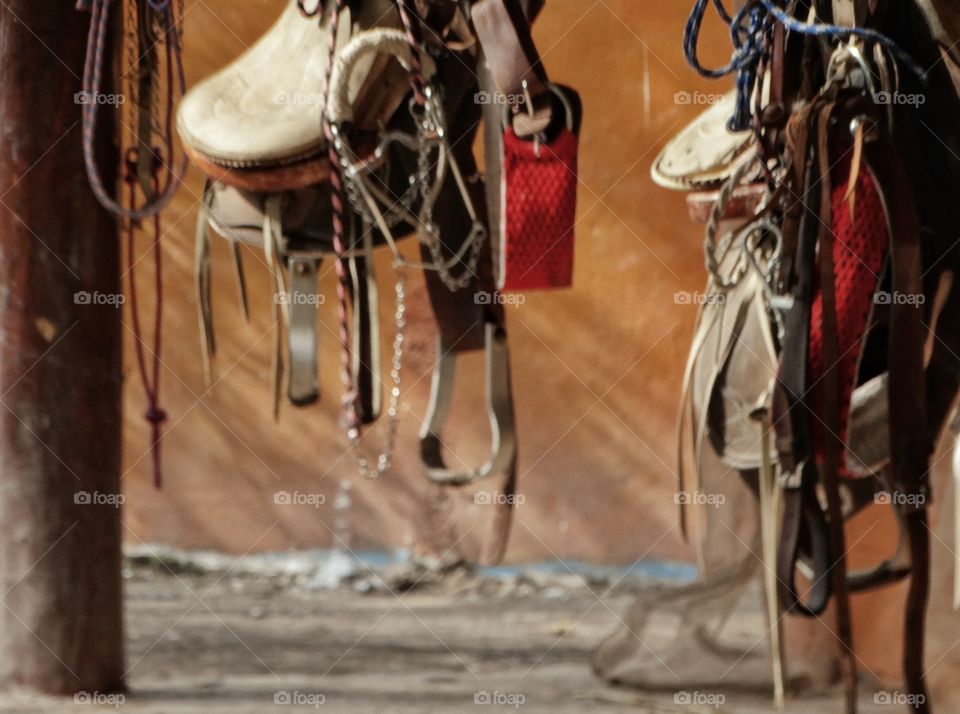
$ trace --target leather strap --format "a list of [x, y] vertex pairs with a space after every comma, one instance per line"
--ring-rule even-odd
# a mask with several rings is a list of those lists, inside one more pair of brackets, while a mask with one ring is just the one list
[[847, 574], [846, 543], [840, 494], [839, 478], [840, 458], [844, 448], [840, 442], [841, 420], [840, 409], [839, 344], [836, 305], [836, 289], [834, 265], [834, 236], [832, 228], [832, 212], [833, 186], [831, 178], [832, 158], [830, 142], [831, 122], [838, 107], [838, 103], [828, 102], [820, 108], [817, 120], [817, 158], [819, 166], [820, 194], [818, 253], [820, 268], [820, 292], [822, 303], [823, 360], [825, 369], [819, 384], [822, 409], [822, 423], [823, 463], [820, 468], [820, 480], [826, 495], [831, 548], [835, 560], [830, 569], [836, 604], [837, 635], [842, 673], [845, 685], [847, 714], [855, 714], [857, 706], [857, 665], [853, 647], [853, 637]]
[[480, 0], [473, 5], [471, 14], [477, 35], [484, 50], [484, 57], [495, 86], [506, 99], [513, 112], [513, 127], [516, 134], [523, 137], [532, 136], [543, 132], [552, 122], [554, 103], [546, 72], [531, 35], [529, 22], [518, 0]]
[[[806, 387], [810, 313], [814, 291], [813, 270], [819, 224], [806, 207], [819, 205], [820, 186], [814, 171], [816, 157], [811, 155], [810, 132], [816, 118], [815, 105], [809, 104], [793, 116], [787, 128], [787, 137], [792, 163], [792, 184], [802, 189], [802, 200], [793, 200], [784, 220], [784, 250], [780, 281], [789, 291], [793, 303], [784, 316], [785, 337], [780, 371], [774, 393], [773, 411], [777, 448], [783, 472], [784, 508], [777, 568], [780, 601], [784, 611], [815, 617], [824, 611], [832, 590], [832, 581], [826, 574], [832, 562], [826, 523], [815, 492], [817, 478], [809, 429], [809, 414], [804, 403]], [[813, 568], [812, 586], [806, 602], [802, 601], [796, 587], [796, 571], [803, 545]]]
[[759, 422], [762, 462], [759, 472], [759, 488], [762, 548], [764, 566], [763, 583], [765, 594], [772, 661], [775, 706], [778, 711], [784, 709], [786, 674], [786, 661], [782, 613], [777, 592], [777, 573], [776, 569], [778, 529], [781, 510], [780, 505], [782, 491], [777, 487], [775, 466], [771, 458], [771, 436], [772, 428], [769, 409], [762, 408], [752, 416]]
[[216, 346], [212, 310], [212, 288], [209, 225], [210, 201], [212, 200], [211, 183], [208, 179], [204, 187], [202, 199], [198, 208], [196, 225], [194, 273], [201, 342], [201, 351], [205, 382], [208, 387], [212, 384], [212, 364], [216, 351]]
[[287, 260], [290, 277], [290, 290], [286, 295], [290, 317], [287, 333], [288, 365], [287, 397], [294, 406], [304, 406], [314, 403], [319, 399], [318, 364], [317, 302], [311, 298], [318, 294], [318, 271], [321, 261], [311, 256], [291, 255]]
[[544, 68], [531, 36], [527, 19], [517, 0], [480, 0], [473, 5], [471, 15], [479, 39], [483, 47], [487, 65], [497, 88], [509, 98], [521, 97], [527, 90], [534, 97], [545, 94], [547, 78]]
[[[354, 239], [352, 252], [348, 262], [352, 308], [351, 352], [353, 379], [357, 389], [361, 423], [367, 425], [376, 421], [382, 410], [381, 338], [379, 312], [379, 292], [374, 268], [373, 251], [373, 228], [362, 222], [360, 242]], [[356, 225], [359, 220], [355, 215], [353, 221]]]
[[272, 194], [265, 197], [263, 214], [262, 235], [265, 261], [271, 277], [274, 309], [273, 398], [273, 411], [275, 420], [279, 420], [282, 397], [282, 388], [283, 378], [286, 371], [286, 362], [284, 358], [284, 329], [290, 313], [284, 308], [284, 304], [276, 298], [286, 289], [280, 256], [281, 252], [279, 243], [282, 239], [282, 214], [281, 205], [282, 195]]
[[[932, 441], [926, 424], [926, 396], [923, 357], [925, 331], [921, 301], [902, 300], [891, 306], [889, 356], [890, 381], [889, 385], [891, 450], [891, 479], [893, 487], [899, 492], [922, 497], [904, 500], [916, 505], [902, 505], [910, 544], [912, 575], [906, 603], [903, 664], [905, 680], [908, 691], [918, 703], [914, 711], [929, 712], [929, 699], [924, 678], [924, 627], [929, 588], [930, 553], [926, 509], [930, 501], [928, 477], [929, 457]], [[919, 225], [912, 193], [902, 188], [912, 185], [893, 144], [880, 145], [867, 145], [868, 157], [881, 185], [896, 187], [885, 194], [887, 218], [890, 227], [894, 293], [905, 295], [923, 294]]]

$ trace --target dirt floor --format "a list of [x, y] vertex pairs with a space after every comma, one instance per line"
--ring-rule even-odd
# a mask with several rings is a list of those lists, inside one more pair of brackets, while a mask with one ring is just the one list
[[[441, 576], [410, 565], [378, 571], [352, 563], [346, 577], [334, 561], [314, 571], [286, 563], [267, 568], [238, 561], [224, 569], [222, 561], [186, 564], [167, 560], [134, 558], [126, 570], [129, 692], [124, 696], [89, 693], [67, 701], [9, 694], [0, 699], [3, 712], [140, 712], [152, 714], [250, 714], [319, 711], [362, 714], [507, 711], [542, 712], [730, 712], [756, 714], [774, 709], [766, 696], [729, 692], [687, 692], [641, 693], [607, 686], [592, 675], [589, 664], [594, 645], [617, 625], [641, 582], [637, 578], [586, 577], [568, 572], [526, 572], [504, 576], [479, 576], [455, 568]], [[791, 701], [786, 710], [795, 714], [840, 710], [838, 697]], [[865, 695], [863, 712], [900, 712], [900, 706], [873, 706], [873, 694]], [[339, 585], [331, 589], [325, 580], [339, 577]], [[684, 706], [684, 696], [700, 703]]]

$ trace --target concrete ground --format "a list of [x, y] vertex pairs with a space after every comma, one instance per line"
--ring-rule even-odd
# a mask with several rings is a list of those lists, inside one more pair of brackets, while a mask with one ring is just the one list
[[[617, 587], [602, 597], [605, 588], [578, 587], [575, 578], [552, 576], [539, 582], [513, 581], [507, 585], [492, 582], [450, 587], [439, 585], [402, 590], [416, 579], [395, 580], [388, 592], [360, 579], [336, 589], [303, 588], [283, 578], [215, 573], [170, 572], [159, 568], [134, 566], [127, 572], [129, 692], [123, 697], [93, 693], [67, 701], [12, 694], [0, 698], [0, 712], [124, 712], [150, 714], [254, 714], [320, 711], [362, 714], [519, 711], [532, 713], [615, 712], [659, 713], [694, 712], [768, 713], [774, 709], [766, 696], [725, 692], [720, 702], [704, 698], [688, 707], [677, 701], [676, 693], [641, 693], [607, 686], [592, 675], [589, 664], [592, 650], [602, 637], [617, 626], [632, 597], [630, 588]], [[787, 713], [840, 712], [840, 697], [790, 701]], [[862, 713], [906, 711], [904, 707], [872, 705], [872, 695], [865, 695]]]

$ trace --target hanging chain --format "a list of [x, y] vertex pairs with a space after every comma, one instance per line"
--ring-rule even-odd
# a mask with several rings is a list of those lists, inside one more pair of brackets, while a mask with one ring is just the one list
[[[398, 8], [403, 19], [411, 54], [409, 66], [413, 96], [408, 106], [416, 124], [417, 169], [398, 201], [381, 209], [385, 199], [373, 187], [366, 184], [368, 169], [353, 165], [353, 155], [346, 138], [328, 116], [324, 116], [324, 126], [329, 148], [333, 218], [333, 241], [337, 262], [340, 333], [343, 353], [342, 374], [344, 386], [344, 426], [361, 473], [367, 478], [376, 478], [391, 467], [398, 428], [406, 321], [405, 310], [407, 261], [397, 252], [390, 229], [412, 216], [421, 242], [427, 246], [432, 262], [423, 267], [437, 271], [444, 285], [453, 292], [467, 287], [474, 280], [487, 229], [478, 218], [466, 185], [447, 141], [443, 107], [423, 73], [418, 23], [407, 0], [398, 0]], [[347, 279], [346, 211], [351, 208], [369, 224], [373, 224], [381, 231], [395, 252], [396, 290], [395, 330], [390, 375], [391, 382], [386, 441], [383, 451], [373, 460], [361, 453], [362, 429], [359, 396], [353, 375], [349, 317], [351, 309]], [[440, 188], [446, 179], [448, 165], [460, 191], [473, 225], [460, 254], [446, 260], [440, 232], [432, 217]], [[329, 99], [337, 27], [345, 0], [336, 0], [330, 24], [333, 39], [323, 94]], [[455, 276], [451, 271], [451, 264], [464, 264], [463, 272]], [[372, 243], [364, 234], [364, 251], [372, 251]], [[418, 199], [420, 204], [418, 212], [413, 209]], [[359, 248], [351, 244], [349, 251]]]
[[[435, 99], [435, 94], [430, 86], [426, 85], [422, 109], [414, 109], [417, 104], [411, 103], [411, 109], [414, 113], [421, 112], [418, 123], [418, 181], [421, 203], [421, 225], [420, 240], [427, 245], [433, 263], [443, 284], [452, 292], [466, 288], [474, 279], [486, 234], [486, 227], [473, 215], [471, 234], [466, 238], [470, 246], [462, 272], [457, 276], [453, 275], [443, 254], [442, 238], [433, 218], [436, 193], [431, 178], [433, 148], [437, 143], [446, 141], [446, 127], [441, 105]], [[454, 176], [461, 183], [462, 177]]]
[[[391, 384], [385, 449], [377, 456], [374, 464], [361, 451], [362, 430], [358, 392], [352, 370], [352, 355], [349, 317], [351, 308], [346, 265], [347, 251], [345, 238], [346, 228], [346, 202], [358, 203], [357, 188], [352, 186], [346, 149], [340, 136], [338, 127], [325, 116], [324, 125], [329, 147], [329, 157], [331, 165], [331, 189], [333, 217], [333, 239], [337, 267], [340, 332], [342, 347], [342, 378], [345, 390], [343, 398], [345, 430], [361, 474], [368, 479], [376, 478], [388, 470], [392, 462], [398, 428], [402, 370], [406, 321], [406, 269], [400, 262], [396, 266], [396, 293], [395, 331], [390, 374]], [[329, 98], [330, 82], [335, 55], [337, 30], [345, 0], [337, 0], [331, 20], [331, 51], [325, 80], [324, 95]], [[368, 250], [372, 247], [364, 235]]]
[[375, 466], [360, 450], [361, 434], [359, 429], [348, 429], [348, 434], [357, 459], [359, 469], [364, 478], [375, 479], [391, 468], [399, 422], [399, 411], [401, 391], [401, 376], [403, 363], [406, 321], [406, 268], [398, 262], [395, 266], [395, 329], [391, 360], [390, 377], [391, 381], [390, 396], [387, 413], [388, 419], [386, 441], [383, 449], [376, 459]]

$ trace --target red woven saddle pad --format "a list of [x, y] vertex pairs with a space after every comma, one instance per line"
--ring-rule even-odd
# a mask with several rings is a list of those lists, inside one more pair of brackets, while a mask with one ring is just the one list
[[[840, 440], [845, 444], [851, 397], [854, 388], [868, 321], [887, 257], [889, 242], [888, 229], [881, 199], [872, 174], [864, 164], [859, 172], [855, 188], [855, 210], [853, 217], [846, 199], [851, 161], [845, 160], [833, 171], [833, 182], [831, 224], [834, 237], [833, 252], [837, 317], [840, 393]], [[809, 402], [818, 418], [813, 418], [813, 433], [815, 450], [818, 461], [822, 461], [824, 432], [819, 384], [826, 370], [823, 359], [823, 312], [822, 295], [818, 286], [811, 313], [808, 371]]]
[[537, 146], [532, 142], [520, 139], [509, 128], [504, 134], [504, 165], [503, 248], [500, 288], [505, 291], [560, 288], [567, 287], [572, 283], [576, 202], [578, 137], [571, 130], [564, 130], [549, 144]]

